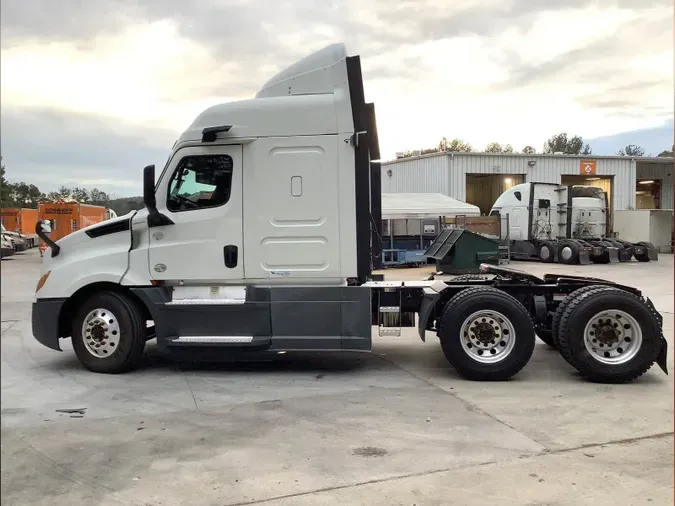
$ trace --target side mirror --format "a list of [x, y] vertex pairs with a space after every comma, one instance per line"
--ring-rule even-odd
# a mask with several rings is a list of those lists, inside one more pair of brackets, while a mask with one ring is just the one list
[[173, 221], [158, 211], [156, 206], [155, 185], [155, 167], [154, 164], [145, 167], [143, 171], [143, 198], [144, 204], [148, 212], [148, 226], [152, 228], [157, 226], [172, 225]]
[[46, 233], [51, 233], [52, 229], [51, 228], [50, 222], [47, 220], [41, 220], [40, 223], [40, 227], [42, 232], [48, 234]]
[[145, 167], [143, 171], [143, 196], [144, 204], [149, 211], [152, 209], [156, 209], [155, 184], [155, 168], [154, 164]]
[[58, 256], [60, 252], [60, 246], [53, 241], [46, 235], [52, 231], [50, 224], [48, 220], [38, 220], [35, 228], [35, 232], [39, 237], [51, 250], [51, 256], [54, 257]]

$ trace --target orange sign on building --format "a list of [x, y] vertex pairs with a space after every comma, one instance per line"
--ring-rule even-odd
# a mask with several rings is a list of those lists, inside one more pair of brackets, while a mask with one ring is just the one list
[[596, 161], [582, 160], [580, 162], [579, 171], [581, 175], [585, 175], [587, 176], [596, 174]]

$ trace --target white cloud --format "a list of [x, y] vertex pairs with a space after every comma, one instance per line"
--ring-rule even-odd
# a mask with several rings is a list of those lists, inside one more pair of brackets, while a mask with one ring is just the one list
[[[231, 38], [211, 41], [199, 31], [199, 18], [187, 19], [184, 9], [172, 19], [126, 22], [124, 31], [104, 30], [85, 42], [71, 34], [58, 39], [35, 36], [3, 47], [1, 81], [3, 106], [56, 108], [63, 112], [83, 113], [105, 117], [112, 133], [129, 134], [129, 124], [180, 133], [203, 109], [216, 103], [250, 96], [265, 79], [290, 62], [264, 52], [263, 47], [280, 48], [276, 54], [291, 56], [343, 38], [349, 47], [362, 51], [367, 100], [375, 102], [383, 157], [390, 157], [400, 150], [432, 146], [443, 136], [460, 137], [482, 150], [491, 140], [512, 144], [517, 150], [528, 144], [540, 149], [548, 136], [561, 131], [593, 137], [660, 125], [666, 115], [672, 116], [672, 29], [662, 22], [672, 17], [672, 7], [648, 7], [626, 0], [597, 0], [584, 7], [582, 0], [555, 5], [533, 0], [531, 10], [513, 0], [465, 0], [454, 4], [451, 13], [443, 0], [406, 0], [394, 4], [374, 1], [348, 0], [339, 7], [323, 7], [315, 21], [308, 21], [308, 5], [293, 4], [277, 18], [254, 10], [240, 11], [241, 32], [256, 44], [244, 44], [232, 26], [221, 31]], [[143, 133], [143, 128], [133, 130], [136, 136], [148, 135], [144, 142], [165, 150], [165, 134]], [[201, 12], [214, 34], [214, 14], [224, 15], [222, 9]], [[59, 136], [76, 135], [82, 124], [64, 124]], [[127, 180], [109, 176], [106, 184], [124, 188]], [[296, 26], [292, 20], [293, 9], [303, 9]], [[231, 9], [255, 9], [241, 0]], [[100, 20], [92, 0], [91, 20]], [[62, 160], [53, 167], [66, 167]]]
[[173, 21], [161, 21], [156, 23], [133, 26], [117, 36], [102, 36], [95, 39], [90, 47], [82, 48], [75, 43], [42, 41], [13, 47], [2, 51], [2, 73], [1, 77], [3, 102], [13, 106], [40, 107], [52, 107], [84, 113], [94, 113], [138, 124], [154, 124], [175, 129], [183, 128], [206, 106], [233, 99], [228, 97], [203, 96], [203, 88], [211, 90], [230, 72], [238, 72], [236, 65], [225, 65], [216, 61], [202, 45], [179, 35]]

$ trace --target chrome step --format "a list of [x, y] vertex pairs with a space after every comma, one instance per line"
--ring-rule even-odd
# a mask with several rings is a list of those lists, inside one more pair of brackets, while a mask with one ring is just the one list
[[248, 344], [253, 342], [253, 336], [181, 336], [170, 341], [173, 344]]

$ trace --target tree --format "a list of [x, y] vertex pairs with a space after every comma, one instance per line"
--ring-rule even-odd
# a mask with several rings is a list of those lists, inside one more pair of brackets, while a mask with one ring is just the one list
[[12, 189], [13, 185], [8, 182], [5, 177], [6, 170], [4, 164], [2, 164], [2, 156], [0, 156], [0, 202], [3, 207], [12, 207], [14, 203], [12, 199]]
[[523, 148], [522, 153], [527, 154], [536, 154], [536, 151], [534, 147], [528, 145]]
[[449, 144], [446, 140], [446, 149], [443, 151], [452, 152], [471, 152], [473, 149], [471, 145], [458, 138], [454, 138]]
[[107, 207], [109, 204], [111, 199], [108, 194], [96, 188], [95, 188], [90, 191], [89, 196], [89, 202], [94, 205], [105, 206]]
[[560, 152], [564, 154], [592, 154], [592, 150], [588, 144], [584, 144], [582, 137], [576, 136], [569, 138], [566, 133], [561, 133], [551, 137], [544, 145], [544, 153], [548, 154], [552, 154]]
[[513, 148], [510, 144], [506, 144], [504, 147], [503, 152], [506, 153], [512, 153], [514, 152]]
[[673, 157], [675, 150], [675, 145], [673, 145], [670, 151], [665, 150], [658, 154], [658, 157]]
[[15, 207], [24, 208], [37, 208], [38, 204], [44, 196], [37, 186], [23, 182], [20, 182], [12, 185], [12, 198]]
[[500, 143], [494, 142], [490, 142], [487, 146], [485, 150], [486, 153], [499, 153], [503, 152], [503, 149]]
[[84, 188], [75, 187], [71, 191], [71, 195], [73, 199], [79, 203], [90, 203], [90, 196], [89, 191]]
[[631, 144], [622, 149], [617, 152], [617, 155], [622, 156], [635, 156], [637, 157], [644, 156], [645, 150], [641, 147], [637, 145]]

